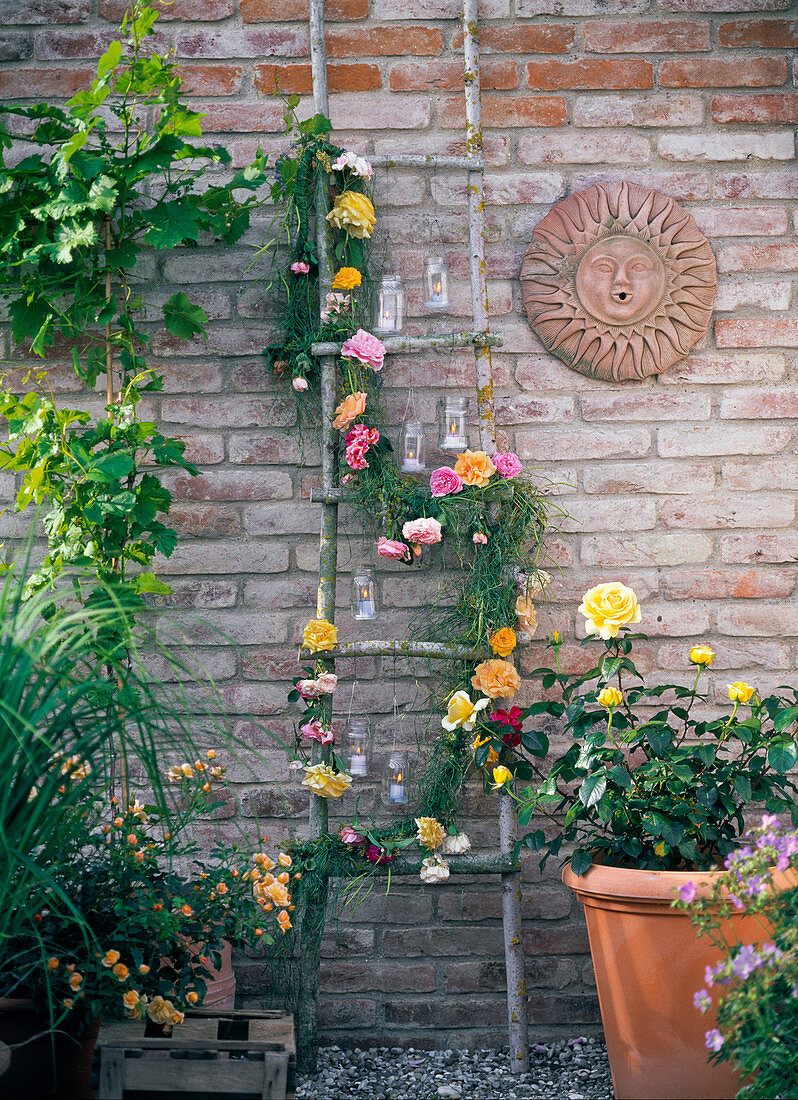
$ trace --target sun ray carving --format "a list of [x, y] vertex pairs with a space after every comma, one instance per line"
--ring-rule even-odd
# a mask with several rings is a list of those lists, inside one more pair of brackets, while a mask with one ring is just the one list
[[709, 244], [689, 214], [661, 192], [626, 182], [595, 185], [556, 204], [536, 227], [521, 268], [522, 296], [530, 323], [546, 347], [572, 368], [586, 375], [612, 381], [634, 380], [663, 372], [685, 357], [708, 328], [717, 287], [715, 259]]

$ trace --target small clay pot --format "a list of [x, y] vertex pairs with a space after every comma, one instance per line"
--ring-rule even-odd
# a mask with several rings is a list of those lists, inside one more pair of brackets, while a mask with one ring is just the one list
[[[583, 876], [577, 877], [568, 864], [562, 874], [563, 882], [576, 893], [584, 908], [616, 1100], [733, 1100], [742, 1084], [729, 1063], [709, 1064], [704, 1033], [716, 1025], [712, 1009], [703, 1015], [693, 1004], [694, 993], [705, 986], [705, 967], [720, 962], [720, 952], [706, 935], [699, 938], [687, 912], [670, 908], [680, 886], [688, 882], [696, 883], [698, 897], [707, 897], [720, 871], [673, 872], [653, 871], [593, 864]], [[732, 919], [733, 936], [742, 943], [761, 942], [766, 936], [761, 919], [736, 915]]]

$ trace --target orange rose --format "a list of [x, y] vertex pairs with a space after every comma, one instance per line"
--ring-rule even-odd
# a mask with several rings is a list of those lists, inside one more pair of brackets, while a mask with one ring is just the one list
[[496, 472], [496, 468], [490, 459], [484, 451], [474, 451], [466, 450], [463, 454], [459, 455], [455, 463], [454, 469], [465, 484], [479, 487], [483, 487], [487, 485], [491, 476]]
[[336, 415], [332, 426], [339, 430], [344, 430], [356, 419], [364, 413], [366, 406], [367, 394], [359, 391], [354, 393], [347, 395], [335, 410]]
[[471, 680], [472, 685], [479, 691], [493, 699], [500, 698], [512, 698], [520, 686], [521, 682], [520, 676], [511, 663], [497, 658], [480, 663], [476, 668]]
[[489, 640], [489, 644], [494, 653], [501, 657], [507, 657], [514, 649], [516, 645], [516, 635], [514, 629], [507, 627], [503, 627], [495, 632]]

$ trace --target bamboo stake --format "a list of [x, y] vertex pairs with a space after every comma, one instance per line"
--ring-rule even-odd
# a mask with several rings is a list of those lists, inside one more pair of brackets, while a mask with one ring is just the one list
[[[510, 1041], [510, 1071], [516, 1074], [527, 1073], [529, 1069], [529, 1057], [524, 950], [521, 935], [521, 883], [520, 872], [517, 866], [501, 874], [501, 891], [507, 992], [508, 1021]], [[516, 804], [510, 794], [502, 788], [499, 792], [499, 818], [500, 850], [503, 858], [511, 861], [517, 835], [517, 815]]]

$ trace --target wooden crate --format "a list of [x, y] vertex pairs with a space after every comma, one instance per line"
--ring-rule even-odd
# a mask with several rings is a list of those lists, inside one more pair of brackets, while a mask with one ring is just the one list
[[195, 1010], [168, 1037], [148, 1038], [146, 1021], [122, 1021], [101, 1028], [97, 1045], [100, 1057], [100, 1076], [98, 1100], [140, 1100], [189, 1095], [195, 1100], [217, 1100], [221, 1097], [238, 1098], [267, 1098], [271, 1100], [294, 1100], [296, 1067], [293, 1015], [277, 1011], [253, 1012], [238, 1011]]

